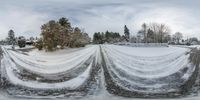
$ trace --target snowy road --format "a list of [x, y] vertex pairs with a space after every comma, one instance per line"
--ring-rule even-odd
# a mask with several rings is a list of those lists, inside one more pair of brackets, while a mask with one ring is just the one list
[[7, 92], [1, 92], [6, 95], [0, 95], [0, 98], [9, 98], [12, 100], [13, 96], [21, 97], [40, 98], [68, 98], [75, 99], [79, 98], [84, 99], [97, 99], [101, 100], [110, 97], [114, 100], [128, 99], [123, 97], [131, 97], [129, 99], [138, 100], [132, 98], [139, 97], [150, 98], [175, 97], [180, 97], [184, 96], [194, 83], [199, 69], [194, 63], [189, 60], [190, 56], [190, 49], [185, 48], [173, 47], [130, 47], [111, 45], [93, 45], [78, 49], [73, 49], [61, 50], [54, 53], [46, 53], [42, 51], [33, 50], [29, 52], [24, 52], [17, 50], [16, 51], [10, 50], [4, 47], [2, 48], [3, 54], [1, 61], [1, 79], [5, 79], [3, 86]]

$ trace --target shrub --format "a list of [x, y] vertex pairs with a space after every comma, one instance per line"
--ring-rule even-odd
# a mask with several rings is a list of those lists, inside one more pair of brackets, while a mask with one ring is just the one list
[[26, 46], [26, 41], [25, 37], [21, 36], [18, 38], [18, 45], [21, 49], [22, 48]]
[[43, 48], [43, 41], [44, 40], [40, 39], [35, 43], [35, 47], [39, 49], [37, 50], [42, 50]]

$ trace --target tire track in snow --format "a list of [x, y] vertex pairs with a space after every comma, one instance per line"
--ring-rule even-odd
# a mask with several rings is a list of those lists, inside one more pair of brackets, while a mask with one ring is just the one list
[[[146, 97], [150, 98], [149, 97], [155, 98], [162, 97], [176, 97], [183, 96], [183, 93], [186, 93], [184, 92], [183, 91], [183, 87], [188, 89], [185, 85], [186, 84], [192, 80], [187, 80], [182, 82], [184, 83], [181, 83], [180, 84], [178, 87], [176, 90], [176, 91], [161, 92], [157, 93], [147, 92], [148, 91], [144, 92], [135, 91], [133, 88], [132, 90], [126, 89], [124, 87], [128, 88], [130, 86], [126, 85], [123, 85], [125, 86], [120, 85], [118, 80], [121, 80], [121, 78], [119, 78], [118, 77], [117, 82], [112, 75], [114, 74], [110, 72], [114, 71], [112, 70], [114, 69], [109, 69], [109, 66], [112, 67], [114, 66], [112, 65], [113, 64], [109, 65], [108, 64], [109, 63], [113, 62], [111, 61], [113, 60], [106, 62], [106, 56], [109, 54], [106, 54], [104, 49], [101, 48], [102, 60], [103, 58], [102, 62], [104, 71], [104, 74], [106, 78], [107, 89], [111, 94], [120, 95], [118, 96], [133, 97], [142, 97], [142, 98]], [[189, 69], [191, 70], [195, 70], [195, 72], [189, 77], [192, 78], [196, 72], [196, 66], [194, 67], [195, 69]], [[171, 85], [170, 84], [167, 86], [171, 86], [173, 83], [173, 81]], [[120, 70], [119, 70], [116, 72], [120, 72]], [[175, 81], [174, 84], [175, 85], [176, 85]], [[122, 75], [125, 74], [124, 72]], [[125, 80], [122, 81], [125, 82]], [[183, 84], [182, 86], [181, 84], [182, 84]], [[193, 80], [194, 82], [194, 79]], [[191, 87], [191, 84], [190, 85]]]
[[[12, 81], [13, 79], [10, 80], [11, 82], [7, 89], [8, 93], [12, 95], [25, 96], [43, 96], [50, 95], [57, 96], [62, 95], [68, 97], [73, 96], [75, 97], [80, 96], [84, 96], [90, 94], [92, 94], [99, 86], [98, 80], [100, 80], [98, 75], [99, 73], [100, 67], [101, 66], [97, 65], [97, 60], [95, 60], [97, 56], [93, 56], [92, 59], [88, 60], [88, 62], [92, 63], [89, 65], [91, 66], [86, 69], [90, 72], [85, 72], [89, 75], [88, 76], [84, 81], [83, 83], [78, 82], [74, 82], [71, 80], [69, 80], [69, 82], [79, 84], [81, 85], [73, 89], [67, 88], [64, 87], [59, 89], [59, 85], [55, 86], [53, 86], [53, 84], [60, 84], [58, 83], [53, 83], [52, 82], [52, 86], [56, 88], [54, 89], [44, 89], [46, 88], [39, 85], [35, 84], [30, 85], [32, 84], [22, 83], [17, 83], [16, 85], [16, 80], [14, 81]], [[9, 72], [12, 78], [16, 76], [15, 75], [13, 72], [15, 70], [9, 69], [5, 70], [8, 71], [12, 71], [10, 72]], [[6, 59], [10, 62], [12, 62], [12, 60]], [[41, 82], [37, 84], [41, 84], [45, 84]], [[7, 65], [8, 68], [12, 68], [12, 67], [8, 67]], [[23, 84], [25, 85], [27, 86], [23, 86]], [[40, 88], [36, 88], [38, 87], [42, 87]], [[68, 85], [71, 87], [73, 86]], [[96, 53], [97, 51], [94, 52]], [[97, 54], [93, 54], [95, 55]], [[10, 65], [12, 66], [12, 64]], [[81, 78], [83, 77], [79, 77]], [[80, 80], [82, 79], [78, 79]], [[21, 81], [23, 81], [22, 79]], [[14, 82], [15, 84], [13, 84]], [[70, 84], [72, 85], [74, 84]]]
[[[9, 83], [9, 84], [6, 90], [10, 95], [26, 97], [31, 97], [29, 98], [41, 96], [45, 98], [50, 96], [55, 97], [77, 97], [79, 98], [86, 97], [89, 95], [93, 95], [97, 94], [101, 92], [107, 92], [118, 96], [140, 98], [140, 97], [145, 98], [150, 98], [171, 97], [179, 97], [186, 93], [191, 87], [193, 83], [196, 78], [198, 72], [196, 67], [195, 65], [195, 70], [191, 76], [189, 74], [190, 79], [183, 82], [184, 84], [177, 91], [161, 93], [157, 93], [141, 92], [136, 91], [129, 89], [124, 88], [124, 84], [119, 84], [119, 82], [125, 82], [128, 80], [142, 83], [146, 81], [146, 85], [150, 84], [154, 85], [153, 81], [146, 79], [142, 79], [142, 82], [138, 81], [142, 78], [134, 79], [137, 77], [131, 77], [125, 75], [130, 75], [124, 71], [123, 71], [112, 66], [117, 66], [111, 63], [113, 59], [111, 59], [107, 62], [106, 62], [108, 54], [105, 53], [105, 50], [103, 46], [96, 46], [95, 49], [96, 51], [93, 57], [89, 61], [91, 66], [90, 69], [87, 66], [86, 70], [88, 70], [88, 76], [85, 80], [80, 86], [73, 89], [67, 88], [61, 88], [59, 89], [55, 87], [54, 89], [45, 89], [34, 87], [24, 86], [20, 84], [13, 84], [14, 82]], [[187, 69], [184, 73], [184, 69], [176, 72], [175, 74], [177, 74], [181, 76], [189, 70]], [[17, 74], [16, 73], [15, 74], [13, 68], [12, 70], [8, 70], [6, 71], [11, 71], [13, 75], [19, 78]], [[116, 77], [113, 77], [114, 75], [113, 71], [117, 72], [115, 76]], [[170, 81], [170, 79], [172, 84], [174, 80], [176, 79], [172, 80], [169, 78], [168, 81]], [[124, 78], [128, 78], [127, 79], [123, 79], [123, 77], [119, 77], [119, 76], [123, 76], [124, 74]], [[161, 81], [159, 82], [163, 82], [165, 79], [164, 77]], [[69, 80], [63, 80], [63, 82], [68, 81], [72, 80], [71, 79]], [[173, 78], [173, 73], [171, 76], [166, 76]], [[31, 73], [31, 70], [26, 72], [27, 73]], [[7, 65], [5, 64], [1, 64], [5, 67]], [[78, 77], [81, 73], [77, 73]], [[55, 84], [58, 82], [54, 82], [51, 84]], [[122, 53], [119, 57], [123, 55]], [[84, 62], [86, 61], [88, 60], [84, 60]], [[183, 91], [183, 90], [187, 90], [187, 91]], [[69, 73], [72, 72], [71, 70]], [[16, 65], [16, 63], [13, 64]], [[16, 67], [17, 68], [21, 66]], [[5, 57], [5, 52], [4, 55]], [[128, 66], [123, 66], [126, 67]], [[103, 77], [102, 75], [103, 72]], [[41, 83], [43, 82], [38, 82]], [[129, 84], [132, 85], [134, 84]], [[134, 90], [134, 85], [133, 88]]]

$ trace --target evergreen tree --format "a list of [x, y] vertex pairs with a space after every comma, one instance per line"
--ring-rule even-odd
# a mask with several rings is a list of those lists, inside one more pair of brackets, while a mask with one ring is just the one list
[[26, 46], [26, 40], [24, 36], [21, 36], [19, 37], [17, 42], [19, 47], [22, 48]]
[[147, 39], [146, 41], [149, 43], [151, 43], [155, 42], [154, 39], [154, 32], [150, 29], [148, 29], [147, 34], [146, 40]]
[[101, 44], [105, 43], [106, 42], [106, 38], [104, 32], [101, 32], [101, 42], [102, 40]]
[[96, 31], [93, 35], [93, 40], [92, 41], [95, 45], [96, 43], [97, 39], [96, 41], [97, 37], [96, 39], [97, 36]]
[[104, 33], [96, 32], [95, 32], [93, 36], [93, 43], [96, 44], [103, 44], [104, 42]]
[[130, 34], [129, 30], [125, 24], [124, 29], [124, 33], [126, 41], [129, 42]]
[[67, 19], [63, 17], [61, 18], [60, 18], [58, 22], [61, 26], [59, 27], [61, 27], [59, 35], [59, 44], [61, 47], [62, 50], [64, 47], [65, 46], [69, 46], [70, 45], [70, 41], [73, 41], [71, 40], [72, 38], [73, 28], [71, 27], [71, 23], [67, 20], [69, 19]]
[[111, 39], [111, 35], [113, 35], [108, 31], [106, 31], [105, 34], [105, 42], [110, 43]]
[[71, 28], [71, 23], [68, 21], [69, 20], [63, 17], [59, 19], [59, 24], [62, 26], [67, 28]]
[[8, 38], [7, 39], [9, 45], [12, 45], [13, 50], [14, 49], [15, 41], [15, 34], [13, 30], [11, 30], [13, 29], [9, 30], [8, 34]]
[[144, 42], [147, 43], [147, 27], [146, 23], [143, 23], [142, 26], [142, 33], [144, 38]]
[[104, 33], [103, 31], [102, 33], [98, 32], [97, 33], [95, 32], [93, 36], [93, 43], [97, 44], [110, 43], [115, 43], [120, 41], [121, 39], [121, 38], [120, 34], [116, 32], [111, 32], [107, 31]]

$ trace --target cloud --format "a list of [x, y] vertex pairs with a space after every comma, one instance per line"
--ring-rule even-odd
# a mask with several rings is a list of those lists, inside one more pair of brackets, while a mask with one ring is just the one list
[[83, 0], [23, 0], [7, 0], [2, 2], [2, 6], [0, 6], [0, 17], [1, 21], [0, 26], [0, 39], [5, 38], [9, 29], [14, 29], [17, 35], [36, 36], [40, 34], [40, 26], [45, 23], [49, 20], [54, 19], [56, 20], [61, 17], [67, 17], [71, 21], [73, 26], [78, 26], [85, 29], [85, 31], [89, 33], [90, 37], [95, 32], [101, 31], [100, 32], [108, 30], [111, 31], [119, 32], [123, 35], [123, 28], [125, 24], [128, 26], [132, 34], [134, 34], [139, 30], [142, 23], [145, 22], [153, 22], [164, 23], [168, 25], [171, 29], [173, 33], [179, 31], [184, 33], [185, 37], [190, 36], [188, 37], [195, 36], [200, 37], [200, 30], [198, 27], [200, 23], [197, 19], [200, 17], [200, 13], [195, 9], [200, 9], [198, 5], [200, 2], [197, 0], [192, 1], [184, 0], [181, 1], [177, 0], [131, 0]]
[[18, 36], [23, 35], [27, 37], [32, 36], [38, 36], [38, 33], [40, 33], [40, 26], [44, 23], [46, 19], [48, 19], [47, 15], [40, 13], [29, 10], [24, 9], [16, 7], [17, 8], [10, 8], [4, 11], [1, 11], [0, 16], [1, 21], [0, 26], [0, 35], [1, 35], [0, 39], [2, 39], [6, 37], [7, 36], [7, 32], [11, 29], [13, 29], [14, 30], [16, 35]]
[[172, 34], [178, 31], [185, 33], [184, 36], [186, 37], [199, 36], [198, 32], [200, 32], [199, 28], [195, 26], [200, 25], [198, 21], [198, 17], [193, 15], [192, 11], [183, 7], [175, 7], [152, 4], [146, 5], [145, 4], [139, 5], [134, 5], [126, 4], [128, 5], [124, 5], [114, 6], [116, 7], [111, 6], [95, 7], [91, 9], [88, 9], [88, 12], [92, 13], [93, 16], [87, 15], [81, 15], [82, 19], [83, 17], [85, 19], [80, 20], [79, 26], [86, 27], [86, 30], [90, 32], [99, 31], [107, 31], [105, 30], [116, 31], [122, 33], [123, 33], [123, 26], [126, 24], [131, 29], [132, 35], [136, 34], [137, 32], [141, 27], [142, 23], [146, 22], [147, 23], [157, 22], [158, 23], [163, 23], [169, 26]]
[[163, 23], [169, 26], [172, 31], [170, 32], [173, 33], [174, 33], [178, 31], [184, 33], [185, 37], [189, 36], [191, 37], [194, 33], [198, 34], [195, 32], [200, 32], [200, 29], [197, 27], [196, 26], [200, 25], [200, 23], [198, 21], [197, 17], [192, 14], [190, 10], [189, 10], [182, 8], [166, 7], [167, 8], [156, 9], [158, 8], [150, 9], [146, 11], [141, 12], [134, 17], [135, 19], [133, 20], [135, 20], [133, 24], [136, 25], [135, 31], [139, 29], [141, 24], [145, 22], [148, 23], [156, 22], [159, 23]]

